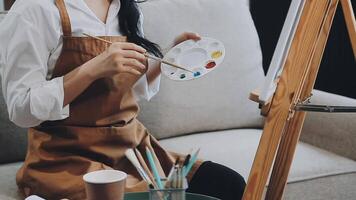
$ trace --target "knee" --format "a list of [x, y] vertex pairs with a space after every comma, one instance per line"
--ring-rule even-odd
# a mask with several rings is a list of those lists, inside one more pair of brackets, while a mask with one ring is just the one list
[[245, 189], [246, 183], [244, 177], [243, 177], [237, 172], [225, 166], [216, 163], [210, 162], [205, 162], [202, 167], [202, 171], [206, 172], [204, 174], [208, 175], [210, 180], [209, 182], [214, 182], [216, 188], [220, 188], [215, 192], [220, 193], [221, 193], [221, 199], [228, 199], [228, 200], [232, 199], [236, 200], [237, 199], [241, 199], [243, 195]]
[[211, 162], [205, 162], [207, 163], [207, 167], [211, 168], [210, 169], [209, 171], [217, 175], [220, 180], [222, 180], [228, 184], [234, 186], [241, 188], [242, 190], [245, 188], [246, 184], [244, 177], [234, 170], [227, 167], [226, 166]]
[[228, 188], [229, 192], [233, 193], [232, 194], [231, 196], [235, 197], [237, 199], [241, 199], [243, 195], [246, 186], [246, 182], [244, 178], [244, 177], [237, 172], [225, 166], [224, 166], [217, 164], [215, 165], [219, 165], [222, 170], [220, 173], [224, 176], [225, 187]]
[[234, 174], [234, 178], [231, 179], [232, 183], [230, 184], [233, 185], [234, 189], [235, 192], [236, 190], [236, 195], [239, 196], [239, 199], [242, 198], [246, 185], [246, 183], [244, 177], [243, 177], [238, 173], [234, 171], [235, 172]]

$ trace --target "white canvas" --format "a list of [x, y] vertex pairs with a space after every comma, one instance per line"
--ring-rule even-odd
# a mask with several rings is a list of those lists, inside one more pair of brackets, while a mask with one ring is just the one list
[[3, 11], [4, 11], [4, 1], [2, 0], [0, 0], [0, 12]]
[[271, 61], [265, 81], [261, 89], [261, 94], [260, 92], [259, 100], [264, 103], [264, 102], [268, 102], [274, 93], [276, 89], [277, 83], [276, 79], [279, 77], [283, 69], [292, 41], [294, 37], [297, 26], [304, 6], [305, 0], [293, 0], [291, 3], [284, 25], [273, 56]]

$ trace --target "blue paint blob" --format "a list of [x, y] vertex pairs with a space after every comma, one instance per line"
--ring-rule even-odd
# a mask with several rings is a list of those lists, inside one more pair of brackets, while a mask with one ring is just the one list
[[201, 75], [201, 73], [199, 72], [195, 72], [194, 75], [194, 77], [197, 77]]
[[172, 75], [175, 73], [173, 72], [169, 73]]
[[186, 78], [186, 75], [185, 74], [181, 74], [180, 77], [182, 79]]

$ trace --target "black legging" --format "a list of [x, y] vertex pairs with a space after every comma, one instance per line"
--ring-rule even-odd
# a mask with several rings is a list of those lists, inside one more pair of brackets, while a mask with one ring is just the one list
[[238, 173], [231, 169], [221, 165], [208, 161], [202, 164], [197, 171], [190, 182], [188, 187], [187, 192], [201, 194], [210, 196], [218, 198], [222, 200], [241, 200], [246, 184], [244, 178]]

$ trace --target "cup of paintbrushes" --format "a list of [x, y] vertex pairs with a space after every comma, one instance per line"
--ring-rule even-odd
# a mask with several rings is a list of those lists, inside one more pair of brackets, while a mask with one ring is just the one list
[[177, 160], [175, 164], [173, 166], [167, 178], [168, 179], [164, 179], [160, 180], [164, 186], [164, 188], [159, 189], [151, 188], [149, 192], [149, 194], [150, 200], [155, 200], [159, 198], [159, 197], [163, 197], [164, 200], [185, 200], [186, 190], [188, 187], [187, 179], [185, 177], [183, 171], [183, 166], [179, 165], [179, 160]]
[[167, 187], [163, 189], [160, 189], [150, 188], [149, 193], [149, 200], [156, 200], [160, 199], [167, 200], [185, 200], [186, 192], [186, 191], [188, 187], [188, 183], [186, 178], [181, 179], [181, 183], [179, 180], [179, 178], [176, 179], [177, 182], [167, 183], [168, 180], [162, 180], [163, 183], [167, 185], [172, 186], [174, 186], [170, 184], [175, 184], [176, 187]]
[[186, 178], [182, 177], [182, 178], [177, 177], [171, 181], [175, 181], [170, 183], [166, 182], [169, 180], [165, 179], [160, 180], [167, 186], [163, 189], [159, 189], [151, 188], [149, 190], [149, 200], [156, 200], [160, 199], [167, 200], [185, 200], [186, 198], [186, 191], [188, 187], [188, 184]]

